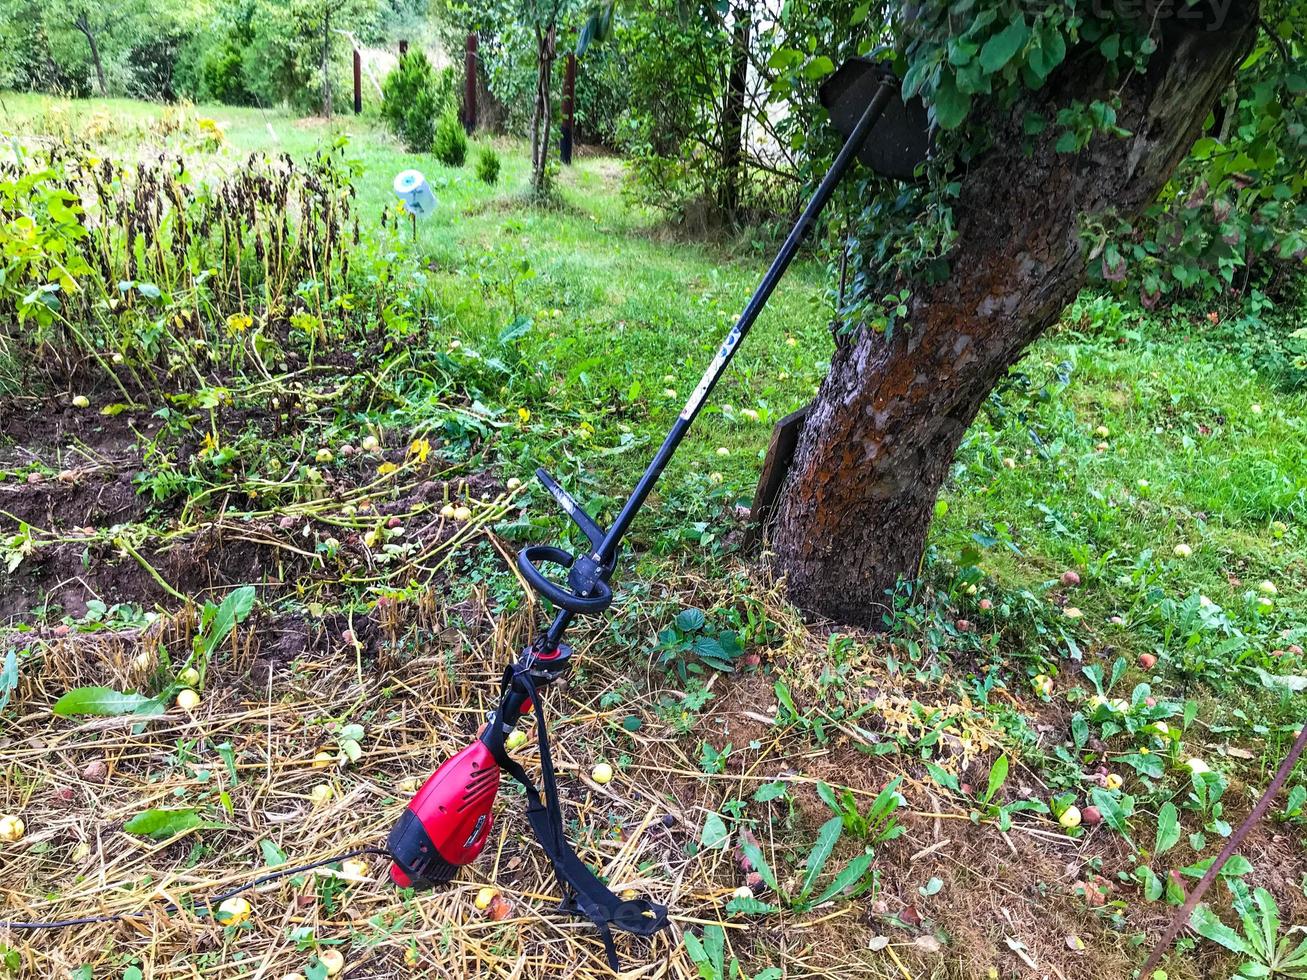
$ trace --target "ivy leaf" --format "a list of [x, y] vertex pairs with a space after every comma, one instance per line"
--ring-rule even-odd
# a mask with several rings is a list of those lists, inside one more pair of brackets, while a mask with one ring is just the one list
[[942, 75], [933, 94], [933, 107], [937, 123], [943, 129], [956, 129], [966, 117], [971, 105], [971, 95], [961, 92], [957, 89], [954, 77], [950, 72]]
[[1030, 32], [1023, 18], [1011, 22], [1007, 27], [990, 37], [981, 49], [979, 60], [982, 67], [986, 72], [992, 74], [1001, 70], [1029, 40]]

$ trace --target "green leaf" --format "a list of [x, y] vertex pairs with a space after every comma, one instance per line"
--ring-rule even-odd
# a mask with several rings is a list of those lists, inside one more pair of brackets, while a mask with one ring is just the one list
[[760, 900], [755, 897], [733, 897], [726, 905], [727, 912], [733, 914], [756, 915], [767, 914], [776, 911], [776, 907]]
[[821, 78], [835, 71], [835, 65], [831, 58], [823, 55], [813, 58], [805, 67], [803, 73], [805, 78], [811, 81]]
[[1168, 801], [1159, 809], [1156, 840], [1154, 848], [1154, 855], [1160, 855], [1171, 849], [1180, 840], [1181, 834], [1177, 809], [1172, 802]]
[[765, 803], [783, 797], [787, 791], [787, 785], [782, 781], [777, 780], [763, 785], [754, 793], [752, 799], [756, 802]]
[[3, 665], [0, 669], [0, 711], [4, 710], [8, 703], [12, 693], [17, 688], [19, 677], [16, 650], [11, 647], [5, 651]]
[[160, 702], [137, 693], [125, 693], [104, 687], [83, 687], [67, 692], [53, 706], [51, 710], [56, 716], [65, 717], [84, 715], [107, 717], [138, 714], [143, 715], [155, 715], [164, 713], [164, 706]]
[[675, 624], [677, 629], [684, 633], [694, 632], [702, 628], [705, 622], [705, 613], [698, 608], [690, 607], [681, 611], [675, 618]]
[[244, 621], [252, 609], [255, 597], [255, 590], [253, 586], [242, 586], [229, 593], [218, 608], [208, 629], [204, 633], [199, 645], [203, 654], [207, 656], [220, 646], [237, 624]]
[[952, 73], [944, 73], [934, 91], [932, 101], [937, 122], [942, 129], [956, 129], [966, 117], [971, 103], [971, 95], [958, 91]]
[[1250, 950], [1241, 936], [1232, 929], [1224, 924], [1206, 904], [1200, 904], [1193, 911], [1189, 925], [1203, 937], [1219, 944], [1232, 952], [1242, 955], [1250, 955]]
[[1005, 754], [999, 756], [991, 767], [988, 778], [988, 784], [984, 799], [986, 803], [991, 801], [1008, 776], [1009, 768], [1009, 760]]
[[709, 813], [704, 823], [700, 837], [700, 843], [705, 847], [711, 849], [724, 849], [728, 844], [730, 836], [724, 821], [718, 813]]
[[1122, 835], [1132, 848], [1136, 849], [1129, 835], [1128, 818], [1133, 813], [1134, 797], [1124, 796], [1119, 799], [1103, 789], [1093, 789], [1090, 794], [1090, 798], [1109, 827]]
[[[1237, 878], [1248, 874], [1254, 869], [1251, 863], [1246, 857], [1234, 853], [1221, 868], [1220, 877], [1231, 878]], [[1181, 869], [1181, 873], [1188, 877], [1199, 879], [1205, 874], [1215, 860], [1215, 856], [1204, 859]]]
[[267, 838], [260, 841], [260, 847], [264, 860], [265, 865], [269, 867], [276, 867], [286, 863], [288, 859], [286, 853], [275, 843]]
[[925, 766], [932, 779], [939, 785], [954, 792], [960, 792], [960, 785], [956, 776], [943, 769], [939, 766], [931, 762], [927, 761]]
[[820, 829], [813, 847], [807, 859], [807, 867], [800, 891], [800, 898], [805, 899], [810, 893], [841, 835], [843, 828], [843, 817], [836, 816], [827, 821]]
[[777, 880], [773, 871], [763, 855], [758, 844], [742, 835], [739, 846], [744, 855], [752, 866], [759, 874], [763, 880], [774, 892], [781, 893]]
[[123, 830], [134, 835], [150, 837], [156, 839], [167, 839], [184, 832], [205, 826], [205, 821], [200, 817], [197, 808], [177, 808], [175, 809], [154, 809], [145, 811], [133, 817], [124, 824]]
[[1150, 902], [1160, 901], [1165, 892], [1162, 881], [1148, 866], [1141, 866], [1137, 872], [1143, 878], [1144, 894], [1145, 899]]
[[874, 857], [871, 852], [866, 852], [852, 860], [829, 885], [813, 903], [819, 905], [838, 896], [847, 888], [852, 888], [855, 894], [861, 890], [858, 885], [866, 874]]
[[1285, 690], [1296, 693], [1307, 690], [1307, 677], [1299, 675], [1282, 675], [1272, 674], [1259, 667], [1255, 666], [1251, 669], [1256, 673], [1263, 686], [1269, 690]]
[[991, 36], [980, 50], [979, 60], [981, 65], [987, 73], [993, 74], [1001, 70], [1017, 53], [1026, 43], [1029, 38], [1030, 32], [1023, 18], [1018, 18], [1001, 31]]
[[526, 335], [532, 329], [533, 323], [531, 318], [523, 315], [519, 315], [502, 329], [498, 336], [498, 344], [506, 345]]

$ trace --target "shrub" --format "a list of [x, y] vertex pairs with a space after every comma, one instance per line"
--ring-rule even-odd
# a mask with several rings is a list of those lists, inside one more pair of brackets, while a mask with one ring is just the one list
[[476, 167], [476, 173], [478, 178], [488, 185], [495, 185], [498, 180], [500, 169], [500, 160], [497, 153], [493, 147], [485, 146], [479, 152]]
[[405, 54], [384, 80], [382, 114], [392, 130], [410, 151], [423, 152], [430, 148], [435, 135], [436, 120], [441, 116], [436, 75], [424, 52], [414, 49]]
[[448, 166], [461, 167], [465, 161], [468, 144], [466, 135], [460, 122], [452, 111], [447, 111], [436, 126], [432, 148], [435, 156], [440, 162]]

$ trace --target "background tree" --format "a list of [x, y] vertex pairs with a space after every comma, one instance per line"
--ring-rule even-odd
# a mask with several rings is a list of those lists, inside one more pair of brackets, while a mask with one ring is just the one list
[[[927, 182], [909, 193], [871, 181], [864, 184], [853, 261], [856, 273], [829, 374], [813, 402], [780, 505], [772, 542], [774, 564], [798, 606], [848, 622], [876, 624], [897, 581], [915, 578], [936, 499], [959, 442], [991, 390], [1032, 341], [1052, 324], [1085, 281], [1090, 260], [1120, 275], [1130, 242], [1113, 243], [1111, 231], [1131, 228], [1149, 210], [1212, 117], [1219, 99], [1232, 109], [1251, 57], [1280, 57], [1276, 82], [1286, 97], [1303, 89], [1292, 51], [1302, 54], [1302, 10], [1242, 0], [1229, 4], [1107, 8], [1083, 2], [1041, 8], [1030, 20], [1015, 3], [985, 2], [958, 18], [944, 2], [892, 8], [883, 22], [866, 24], [867, 35], [901, 37], [899, 64], [906, 94], [922, 94], [940, 131]], [[1244, 173], [1245, 184], [1276, 171], [1270, 160]], [[1292, 211], [1302, 183], [1282, 189]], [[1301, 116], [1284, 124], [1300, 135]]]

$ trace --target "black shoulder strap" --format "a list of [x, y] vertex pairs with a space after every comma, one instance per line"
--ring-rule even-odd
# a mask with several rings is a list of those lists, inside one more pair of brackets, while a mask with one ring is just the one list
[[527, 815], [535, 836], [549, 858], [564, 895], [559, 911], [585, 916], [597, 927], [604, 942], [609, 966], [617, 973], [621, 969], [612, 935], [613, 928], [647, 937], [667, 926], [667, 908], [645, 899], [622, 900], [611, 891], [576, 854], [566, 839], [563, 818], [542, 703], [530, 671], [525, 669], [516, 671], [511, 667], [505, 672], [503, 685], [505, 696], [515, 683], [525, 690], [534, 707], [545, 800], [522, 767], [505, 751], [503, 726], [496, 720], [485, 742], [498, 764], [524, 787], [528, 800]]

